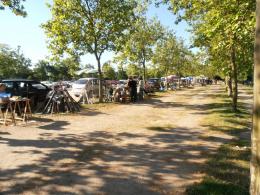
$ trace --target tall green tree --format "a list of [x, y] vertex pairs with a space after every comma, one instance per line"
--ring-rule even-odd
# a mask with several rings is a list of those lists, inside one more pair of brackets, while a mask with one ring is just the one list
[[19, 47], [16, 49], [15, 50], [6, 45], [0, 44], [0, 78], [4, 79], [9, 78], [28, 78], [31, 74], [32, 72], [30, 68], [31, 66], [31, 60], [25, 57], [23, 53], [21, 52], [21, 48]]
[[33, 75], [34, 79], [36, 79], [42, 81], [49, 80], [52, 73], [49, 72], [50, 68], [50, 66], [51, 66], [49, 62], [45, 60], [41, 60], [37, 63], [36, 63], [34, 68], [33, 69]]
[[251, 169], [251, 177], [250, 194], [252, 195], [256, 195], [260, 194], [260, 0], [257, 0], [256, 3], [257, 3], [256, 12], [256, 35], [255, 39], [254, 60], [254, 99], [253, 116], [253, 120], [252, 139], [252, 146]]
[[[123, 80], [128, 78], [127, 72], [126, 69], [127, 71], [127, 66], [129, 63], [128, 58], [127, 60], [127, 56], [125, 56], [125, 53], [120, 52], [120, 54], [115, 56], [114, 55], [113, 63], [117, 64], [117, 70], [118, 68], [117, 75], [117, 79], [119, 80]], [[121, 48], [122, 50], [122, 47]]]
[[[196, 54], [193, 59], [194, 59], [193, 62], [195, 65], [195, 74], [192, 75], [203, 75], [207, 77], [212, 79], [216, 76], [220, 76], [224, 78], [224, 74], [222, 74], [223, 70], [221, 69], [219, 65], [220, 65], [221, 61], [217, 61], [215, 62], [211, 61], [207, 58], [207, 54], [204, 53], [204, 52], [200, 52]], [[217, 65], [213, 64], [215, 63], [219, 64]]]
[[95, 69], [95, 66], [89, 63], [85, 64], [81, 64], [80, 66], [80, 69], [89, 69], [87, 70]]
[[[208, 0], [204, 1], [196, 0], [166, 0], [171, 6], [174, 13], [178, 14], [178, 20], [184, 19], [191, 25], [195, 40], [195, 45], [208, 50], [209, 53], [213, 59], [217, 57], [224, 61], [229, 70], [233, 85], [232, 93], [233, 109], [237, 111], [238, 84], [237, 84], [239, 72], [246, 70], [245, 66], [250, 64], [250, 58], [252, 63], [252, 53], [254, 32], [255, 14], [254, 16], [255, 4], [254, 0], [247, 1], [245, 0], [240, 1], [234, 0], [226, 0], [220, 1]], [[219, 55], [215, 55], [217, 52]]]
[[67, 57], [69, 58], [62, 59], [58, 59], [58, 60], [53, 62], [53, 65], [56, 73], [55, 78], [55, 80], [70, 80], [76, 76], [75, 73], [79, 70], [80, 66], [79, 58], [77, 57]]
[[174, 34], [170, 33], [168, 33], [165, 37], [165, 38], [160, 41], [159, 42], [156, 46], [156, 48], [154, 54], [152, 58], [152, 61], [156, 68], [156, 69], [162, 73], [162, 76], [167, 76], [170, 74], [172, 74], [175, 69], [175, 68], [179, 62], [177, 61], [177, 57], [179, 54], [179, 50], [177, 40]]
[[175, 35], [171, 32], [168, 32], [162, 40], [157, 44], [152, 60], [154, 65], [159, 72], [165, 77], [170, 75], [171, 74], [175, 74], [179, 76], [180, 77], [184, 75], [189, 75], [194, 74], [192, 67], [194, 62], [190, 63], [193, 57], [192, 53], [189, 50], [184, 44], [182, 40], [181, 39], [177, 39]]
[[124, 67], [122, 64], [119, 64], [118, 67], [117, 76], [117, 80], [124, 80], [128, 78], [128, 76]]
[[147, 63], [152, 60], [151, 59], [153, 54], [153, 49], [155, 46], [158, 40], [163, 36], [164, 30], [164, 29], [158, 20], [155, 19], [151, 20], [147, 20], [144, 16], [140, 16], [133, 25], [133, 31], [129, 33], [129, 37], [128, 40], [121, 51], [122, 52], [118, 55], [122, 55], [121, 60], [126, 61], [131, 65], [136, 64], [136, 66], [140, 66], [142, 68], [143, 72], [143, 78], [146, 79], [146, 69]]
[[[116, 50], [117, 43], [123, 41], [126, 32], [131, 26], [135, 18], [134, 9], [137, 4], [134, 0], [68, 0], [64, 2], [63, 0], [54, 0], [53, 4], [50, 6], [53, 16], [43, 27], [49, 39], [49, 47], [53, 53], [61, 55], [65, 53], [68, 53], [72, 55], [83, 55], [89, 53], [94, 55], [96, 59], [99, 73], [99, 79], [101, 81], [103, 77], [102, 73], [101, 60], [102, 55], [106, 51], [112, 50], [112, 51]], [[100, 81], [99, 96], [99, 101], [102, 102], [103, 98], [102, 84]]]
[[104, 78], [107, 78], [112, 80], [116, 79], [116, 74], [115, 70], [112, 66], [110, 62], [106, 62], [106, 64], [105, 62], [102, 68], [104, 76]]
[[24, 9], [24, 5], [23, 7], [22, 2], [25, 2], [25, 0], [0, 0], [0, 10], [6, 9], [4, 8], [7, 7], [12, 10], [12, 12], [16, 14], [17, 15], [24, 16], [24, 18], [27, 14], [25, 10]]
[[126, 72], [128, 76], [138, 76], [142, 74], [142, 68], [136, 64], [131, 63], [129, 64], [128, 64], [126, 68]]

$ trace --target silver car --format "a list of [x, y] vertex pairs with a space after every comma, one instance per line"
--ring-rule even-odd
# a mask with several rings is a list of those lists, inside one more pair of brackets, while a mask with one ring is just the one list
[[96, 78], [82, 78], [76, 81], [72, 84], [72, 88], [71, 93], [75, 95], [77, 97], [81, 96], [85, 89], [87, 90], [91, 90], [93, 93], [98, 95], [99, 83], [98, 79]]

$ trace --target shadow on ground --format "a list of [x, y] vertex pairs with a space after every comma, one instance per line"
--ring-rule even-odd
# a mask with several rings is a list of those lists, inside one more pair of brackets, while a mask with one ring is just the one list
[[[202, 151], [208, 152], [216, 149], [203, 145], [189, 145], [186, 141], [201, 141], [200, 135], [196, 132], [189, 132], [189, 129], [181, 128], [172, 129], [168, 128], [148, 127], [149, 130], [159, 132], [153, 136], [148, 137], [142, 134], [122, 133], [114, 134], [103, 131], [98, 131], [86, 134], [78, 135], [62, 133], [54, 139], [51, 133], [42, 133], [40, 139], [34, 140], [23, 140], [0, 137], [0, 145], [7, 145], [13, 148], [28, 148], [21, 153], [26, 153], [32, 155], [41, 154], [42, 158], [32, 161], [13, 169], [9, 169], [1, 170], [0, 178], [1, 194], [21, 194], [29, 192], [35, 193], [58, 194], [142, 194], [148, 195], [153, 194], [173, 194], [177, 192], [171, 188], [167, 188], [172, 181], [163, 180], [163, 175], [174, 175], [179, 178], [190, 180], [203, 168], [203, 160]], [[147, 139], [147, 144], [136, 144], [132, 142], [122, 146], [115, 143], [127, 139]], [[13, 181], [9, 187], [3, 184]], [[46, 153], [41, 149], [47, 149], [51, 152]]]
[[[221, 155], [216, 155], [216, 145], [223, 142], [228, 142], [228, 139], [213, 136], [209, 137], [203, 137], [198, 130], [176, 127], [177, 128], [151, 126], [146, 129], [156, 133], [150, 137], [144, 134], [134, 134], [129, 132], [117, 133], [113, 133], [105, 131], [98, 131], [82, 134], [71, 134], [61, 131], [55, 138], [52, 133], [45, 132], [41, 134], [39, 139], [32, 140], [30, 139], [24, 140], [8, 138], [8, 134], [1, 133], [0, 142], [0, 146], [7, 146], [18, 152], [25, 153], [32, 156], [39, 155], [39, 158], [27, 162], [14, 168], [6, 169], [1, 169], [0, 176], [0, 184], [1, 194], [24, 194], [28, 193], [37, 194], [53, 194], [57, 195], [62, 194], [110, 194], [139, 195], [180, 194], [184, 192], [183, 189], [175, 189], [174, 185], [180, 182], [177, 178], [183, 179], [188, 182], [191, 181], [201, 174], [200, 170], [205, 170], [205, 153], [214, 156], [218, 163], [217, 166], [223, 171], [222, 173], [211, 171], [210, 176], [221, 179], [223, 175], [228, 174], [227, 182], [238, 177], [243, 177], [248, 173], [248, 169], [239, 167], [231, 161], [238, 158], [234, 152], [224, 147]], [[219, 114], [226, 113], [222, 103], [203, 105], [192, 105], [181, 103], [163, 102], [157, 99], [152, 99], [145, 103], [155, 107], [165, 108], [176, 107], [193, 110], [195, 114], [200, 113], [211, 114], [217, 111]], [[66, 125], [68, 125], [66, 121], [57, 121], [56, 130], [63, 130]], [[228, 164], [222, 163], [222, 159], [226, 158], [222, 153], [230, 153]], [[40, 127], [41, 130], [53, 129], [53, 123]], [[144, 144], [135, 142], [138, 139], [142, 139], [146, 142]], [[222, 188], [225, 183], [220, 183], [218, 186]], [[238, 171], [230, 173], [230, 169]], [[127, 138], [129, 142], [124, 142]], [[208, 162], [212, 163], [214, 159]], [[93, 115], [101, 113], [93, 113]]]
[[252, 123], [251, 118], [251, 113], [252, 101], [247, 101], [253, 97], [246, 91], [242, 90], [244, 92], [239, 95], [239, 112], [233, 112], [230, 105], [230, 100], [224, 95], [224, 91], [220, 91], [219, 94], [215, 94], [215, 98], [221, 98], [223, 102], [219, 105], [212, 105], [209, 112], [215, 116], [215, 120], [209, 119], [207, 124], [203, 126], [212, 131], [219, 132], [233, 136], [233, 140], [224, 143], [218, 150], [216, 154], [209, 154], [207, 162], [204, 171], [206, 175], [201, 183], [198, 183], [189, 187], [187, 191], [188, 195], [206, 194], [227, 195], [249, 195], [249, 190], [250, 172], [249, 165], [251, 152], [250, 147], [250, 136]]

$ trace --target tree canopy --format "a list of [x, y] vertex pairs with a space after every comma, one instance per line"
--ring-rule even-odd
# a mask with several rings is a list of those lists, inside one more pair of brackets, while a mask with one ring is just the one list
[[7, 45], [0, 44], [0, 79], [13, 78], [28, 78], [31, 74], [31, 60], [25, 57], [22, 52], [19, 46], [17, 49], [12, 49]]
[[108, 62], [104, 63], [104, 64], [102, 68], [103, 74], [104, 74], [104, 78], [112, 80], [116, 79], [116, 72], [114, 68], [112, 67], [111, 62]]
[[[49, 47], [54, 55], [62, 55], [66, 53], [70, 55], [76, 55], [80, 56], [89, 53], [94, 55], [97, 61], [99, 74], [99, 78], [102, 79], [101, 62], [100, 62], [102, 54], [106, 51], [112, 50], [113, 51], [117, 50], [117, 45], [124, 40], [126, 30], [130, 28], [135, 18], [134, 9], [138, 3], [132, 0], [120, 1], [122, 0], [103, 0], [99, 1], [91, 0], [68, 0], [65, 2], [62, 0], [54, 0], [53, 5], [50, 5], [53, 17], [47, 23], [43, 25], [46, 33], [49, 38]], [[99, 92], [100, 101], [102, 101], [102, 88], [100, 84], [100, 94]]]
[[237, 108], [237, 84], [239, 76], [243, 76], [252, 70], [253, 58], [254, 33], [255, 15], [255, 1], [253, 0], [248, 1], [244, 0], [240, 1], [232, 0], [217, 1], [211, 0], [202, 1], [198, 0], [164, 0], [161, 2], [168, 3], [168, 4], [174, 13], [178, 15], [177, 23], [181, 20], [186, 20], [191, 25], [193, 34], [194, 45], [206, 51], [209, 56], [210, 61], [217, 66], [222, 66], [223, 73], [230, 77], [231, 82], [234, 86], [230, 85], [232, 91], [233, 107], [235, 111]]
[[8, 7], [14, 14], [18, 15], [23, 16], [25, 17], [27, 14], [25, 10], [23, 4], [22, 6], [22, 2], [25, 2], [25, 0], [0, 0], [0, 11], [2, 8], [2, 10], [6, 8], [4, 7]]
[[175, 74], [179, 76], [188, 75], [194, 75], [194, 73], [191, 69], [192, 65], [190, 62], [192, 57], [192, 53], [189, 50], [184, 44], [182, 40], [177, 38], [173, 32], [169, 31], [169, 32], [165, 33], [164, 38], [161, 39], [156, 46], [154, 54], [152, 58], [153, 63], [154, 67], [158, 72], [157, 75], [166, 76], [170, 75], [171, 74]]
[[149, 20], [141, 15], [133, 24], [133, 31], [128, 34], [128, 39], [126, 43], [119, 54], [120, 57], [118, 59], [125, 61], [133, 65], [134, 64], [137, 66], [141, 67], [143, 71], [143, 77], [145, 80], [146, 76], [146, 64], [151, 60], [153, 53], [153, 49], [156, 44], [157, 41], [163, 36], [164, 30], [163, 26], [161, 25], [159, 21], [155, 19]]

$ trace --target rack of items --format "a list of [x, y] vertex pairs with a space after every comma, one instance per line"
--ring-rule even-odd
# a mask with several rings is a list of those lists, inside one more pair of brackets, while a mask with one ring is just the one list
[[59, 85], [55, 86], [54, 86], [53, 90], [49, 92], [48, 97], [46, 101], [45, 105], [42, 111], [43, 114], [50, 114], [64, 112], [69, 112], [71, 113], [80, 111], [80, 105], [72, 98], [67, 90], [63, 87]]

